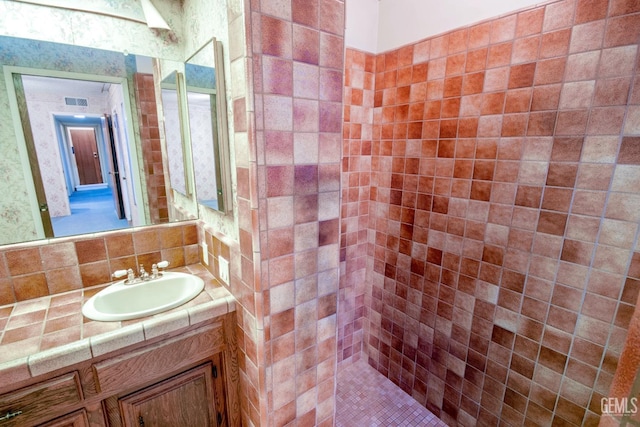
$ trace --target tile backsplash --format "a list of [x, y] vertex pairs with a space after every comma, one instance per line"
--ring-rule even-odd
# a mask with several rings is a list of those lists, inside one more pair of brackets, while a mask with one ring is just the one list
[[87, 236], [79, 236], [0, 247], [0, 305], [6, 305], [21, 301], [107, 283], [113, 280], [110, 275], [116, 270], [132, 268], [135, 270], [139, 264], [143, 264], [148, 271], [152, 264], [164, 260], [169, 261], [169, 268], [179, 267], [199, 262], [198, 230], [196, 221], [184, 222], [94, 234]]

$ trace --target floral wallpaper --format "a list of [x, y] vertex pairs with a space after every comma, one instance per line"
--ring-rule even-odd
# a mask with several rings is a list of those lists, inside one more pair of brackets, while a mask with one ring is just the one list
[[182, 15], [180, 3], [172, 0], [154, 0], [154, 4], [173, 30], [169, 32], [152, 30], [143, 23], [109, 16], [11, 1], [0, 1], [0, 34], [5, 35], [103, 49], [178, 60], [183, 59], [179, 36], [182, 32]]
[[23, 178], [23, 170], [18, 146], [14, 143], [15, 137], [10, 111], [9, 100], [3, 80], [0, 80], [0, 142], [0, 177], [0, 194], [10, 197], [0, 197], [0, 243], [32, 240], [37, 238], [37, 232], [32, 220], [28, 215], [30, 208], [30, 198], [31, 194], [27, 188]]
[[189, 121], [193, 163], [196, 186], [196, 195], [199, 202], [217, 200], [217, 193], [216, 178], [214, 172], [216, 162], [214, 157], [213, 142], [212, 115], [210, 105], [207, 101], [209, 97], [205, 95], [204, 101], [196, 101], [192, 98], [199, 95], [203, 97], [203, 94], [197, 94], [189, 92], [188, 97]]
[[95, 0], [88, 2], [85, 0], [13, 0], [22, 2], [36, 4], [44, 6], [48, 6], [72, 9], [98, 13], [106, 15], [116, 16], [141, 22], [145, 22], [145, 16], [141, 4], [139, 0]]

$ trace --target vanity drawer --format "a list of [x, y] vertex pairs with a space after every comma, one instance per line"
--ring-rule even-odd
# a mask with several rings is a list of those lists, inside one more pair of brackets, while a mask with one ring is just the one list
[[82, 393], [77, 371], [65, 375], [11, 392], [0, 396], [0, 427], [30, 425], [36, 422], [50, 419], [57, 414], [64, 413], [66, 408], [77, 404], [82, 401]]
[[96, 384], [100, 393], [116, 393], [163, 377], [172, 371], [181, 369], [225, 349], [224, 333], [222, 323], [218, 322], [214, 324], [163, 342], [111, 359], [100, 362], [93, 365], [93, 373]]

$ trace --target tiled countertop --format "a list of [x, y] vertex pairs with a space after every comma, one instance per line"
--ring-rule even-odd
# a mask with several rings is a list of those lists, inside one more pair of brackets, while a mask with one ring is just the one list
[[81, 314], [83, 302], [109, 284], [30, 300], [0, 307], [0, 374], [4, 381], [20, 381], [77, 363], [196, 324], [230, 312], [235, 311], [235, 298], [201, 265], [195, 264], [170, 271], [183, 271], [200, 276], [205, 282], [205, 288], [197, 297], [183, 305], [168, 311], [148, 317], [126, 321], [104, 322], [90, 320]]

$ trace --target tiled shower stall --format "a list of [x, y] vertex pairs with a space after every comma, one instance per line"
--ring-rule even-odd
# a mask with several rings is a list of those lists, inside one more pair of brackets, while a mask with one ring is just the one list
[[602, 397], [608, 396], [638, 294], [640, 282], [640, 248], [637, 235], [640, 218], [640, 82], [638, 44], [640, 37], [640, 3], [633, 0], [562, 0], [522, 10], [377, 55], [347, 48], [345, 67], [341, 224], [341, 274], [338, 307], [338, 362], [341, 369], [361, 357], [448, 424], [475, 425], [598, 425]]

